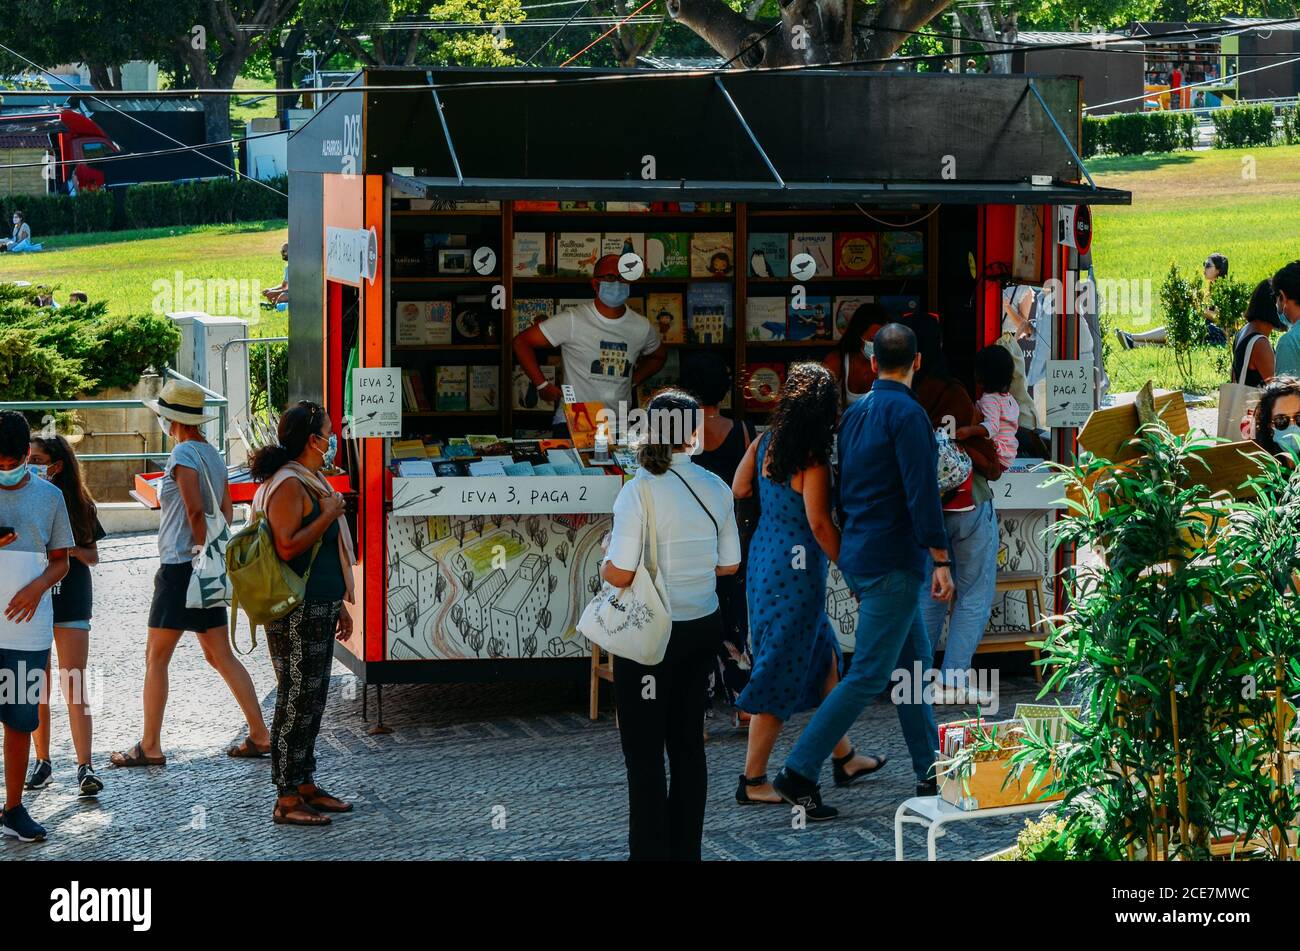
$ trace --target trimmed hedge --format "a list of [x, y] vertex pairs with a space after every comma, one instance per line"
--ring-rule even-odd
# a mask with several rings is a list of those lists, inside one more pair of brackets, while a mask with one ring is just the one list
[[1280, 111], [1281, 126], [1279, 132], [1279, 137], [1282, 143], [1288, 145], [1300, 144], [1300, 106], [1286, 107]]
[[1120, 113], [1103, 117], [1084, 117], [1084, 158], [1103, 153], [1114, 155], [1139, 155], [1149, 153], [1160, 153], [1191, 149], [1195, 145], [1196, 119], [1192, 113], [1158, 112]]
[[1271, 145], [1273, 141], [1275, 112], [1271, 105], [1234, 106], [1215, 110], [1211, 114], [1214, 130], [1214, 144], [1216, 148], [1238, 148]]
[[[151, 183], [94, 192], [81, 192], [75, 197], [63, 195], [0, 195], [0, 220], [8, 220], [14, 210], [22, 210], [31, 224], [36, 241], [51, 235], [186, 225], [210, 224], [287, 218], [287, 199], [250, 180], [215, 179], [188, 183]], [[287, 192], [287, 175], [264, 183], [282, 192]]]

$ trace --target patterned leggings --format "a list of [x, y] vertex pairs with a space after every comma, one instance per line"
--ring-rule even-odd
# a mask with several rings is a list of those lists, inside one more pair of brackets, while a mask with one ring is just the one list
[[335, 631], [342, 601], [308, 601], [287, 616], [267, 625], [267, 641], [278, 686], [271, 736], [272, 778], [280, 795], [295, 795], [298, 786], [313, 782], [316, 763], [314, 750], [327, 700]]

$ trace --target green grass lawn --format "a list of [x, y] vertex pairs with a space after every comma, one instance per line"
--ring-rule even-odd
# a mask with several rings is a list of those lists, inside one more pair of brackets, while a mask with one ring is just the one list
[[[287, 324], [284, 314], [257, 309], [261, 288], [279, 285], [283, 271], [279, 248], [287, 239], [287, 224], [282, 220], [221, 225], [165, 228], [47, 237], [44, 252], [27, 255], [6, 255], [0, 258], [0, 279], [24, 280], [54, 286], [56, 301], [62, 302], [72, 290], [84, 290], [92, 300], [107, 299], [111, 313], [163, 312], [199, 309], [246, 317], [256, 335], [281, 335]], [[225, 282], [241, 280], [239, 301], [228, 297], [225, 308], [206, 307], [214, 281]], [[187, 307], [187, 298], [200, 289], [205, 307]], [[239, 304], [253, 303], [251, 312], [239, 312]]]
[[[1094, 207], [1094, 262], [1098, 279], [1150, 281], [1152, 312], [1146, 320], [1138, 313], [1111, 317], [1111, 326], [1129, 330], [1149, 329], [1163, 324], [1158, 297], [1160, 285], [1173, 262], [1185, 274], [1199, 274], [1206, 255], [1218, 251], [1229, 257], [1231, 277], [1253, 285], [1300, 255], [1295, 226], [1300, 204], [1300, 146], [1222, 150], [1154, 156], [1098, 158], [1088, 165], [1098, 184], [1132, 191], [1133, 205]], [[1116, 391], [1134, 390], [1149, 378], [1165, 388], [1181, 386], [1168, 348], [1145, 348], [1129, 351], [1113, 346], [1106, 362]], [[1197, 358], [1191, 390], [1210, 393], [1227, 378], [1227, 351], [1209, 349]]]

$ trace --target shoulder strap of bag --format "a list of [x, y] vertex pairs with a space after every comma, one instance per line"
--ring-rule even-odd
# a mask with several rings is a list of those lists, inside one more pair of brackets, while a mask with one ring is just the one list
[[675, 475], [700, 506], [713, 524], [715, 528], [715, 534], [721, 534], [715, 518], [695, 492], [689, 485], [683, 476], [670, 468], [669, 472]]
[[208, 494], [212, 501], [212, 511], [209, 511], [207, 505], [205, 505], [205, 516], [213, 516], [220, 513], [220, 503], [215, 494], [215, 490], [208, 474], [206, 465], [200, 457], [197, 467], [208, 489]]
[[652, 493], [648, 484], [642, 478], [642, 484], [637, 488], [641, 502], [645, 529], [644, 533], [645, 547], [643, 551], [643, 560], [646, 564], [647, 569], [652, 575], [657, 576], [657, 537], [655, 521], [655, 511]]
[[1258, 334], [1252, 337], [1243, 357], [1243, 361], [1239, 378], [1238, 383], [1244, 387], [1246, 379], [1249, 370], [1251, 357], [1255, 346], [1264, 335]]

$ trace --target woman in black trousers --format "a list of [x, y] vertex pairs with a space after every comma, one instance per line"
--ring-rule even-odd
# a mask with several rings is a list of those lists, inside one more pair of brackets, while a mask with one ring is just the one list
[[[624, 486], [614, 505], [614, 522], [602, 575], [612, 586], [629, 587], [642, 558], [648, 515], [654, 519], [657, 564], [669, 596], [673, 627], [663, 661], [650, 667], [618, 657], [614, 658], [614, 691], [629, 787], [629, 849], [631, 860], [700, 860], [707, 776], [702, 730], [706, 685], [723, 632], [716, 587], [717, 576], [734, 574], [740, 567], [740, 545], [730, 487], [711, 472], [693, 464], [691, 452], [702, 438], [702, 414], [697, 400], [682, 392], [669, 390], [657, 395], [649, 402], [649, 438], [638, 448], [638, 474]], [[641, 499], [642, 487], [647, 488], [653, 511], [648, 513]], [[665, 750], [673, 779], [670, 787], [664, 769]]]

